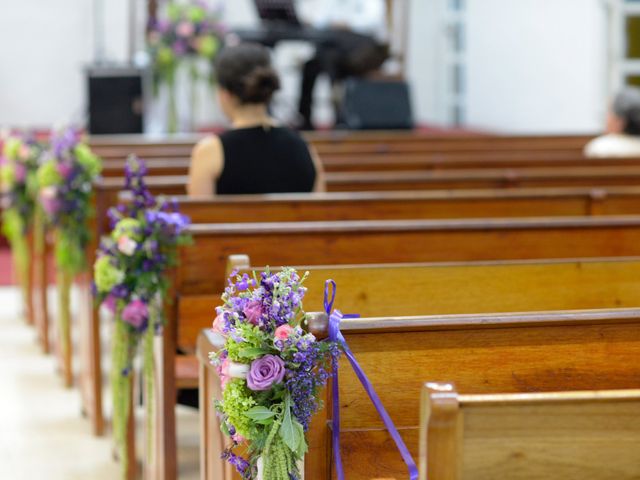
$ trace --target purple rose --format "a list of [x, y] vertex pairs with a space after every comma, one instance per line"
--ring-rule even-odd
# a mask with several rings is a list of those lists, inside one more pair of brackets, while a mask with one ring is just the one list
[[247, 377], [247, 385], [251, 390], [258, 391], [262, 391], [270, 389], [273, 385], [282, 382], [285, 374], [285, 366], [283, 360], [279, 357], [272, 355], [266, 355], [253, 361], [251, 365], [249, 373]]
[[141, 300], [137, 299], [130, 302], [124, 309], [122, 313], [122, 320], [128, 323], [134, 327], [134, 328], [139, 329], [143, 326], [148, 317], [148, 308], [146, 303]]
[[254, 325], [257, 325], [259, 322], [259, 320], [263, 313], [263, 309], [261, 301], [251, 301], [244, 307], [243, 312], [247, 320]]

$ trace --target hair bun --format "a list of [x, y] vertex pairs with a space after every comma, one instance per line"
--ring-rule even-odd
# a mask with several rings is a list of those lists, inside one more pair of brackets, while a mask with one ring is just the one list
[[280, 82], [277, 74], [270, 66], [258, 66], [251, 71], [244, 80], [244, 90], [241, 98], [244, 103], [267, 103], [271, 98], [274, 92], [280, 88]]

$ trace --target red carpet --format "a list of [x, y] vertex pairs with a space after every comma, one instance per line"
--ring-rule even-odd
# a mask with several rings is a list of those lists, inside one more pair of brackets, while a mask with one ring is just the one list
[[13, 266], [11, 257], [11, 253], [9, 249], [5, 247], [4, 248], [0, 247], [0, 286], [14, 285], [13, 274]]
[[[0, 286], [10, 286], [16, 284], [13, 274], [13, 264], [10, 249], [7, 247], [0, 247]], [[54, 259], [50, 256], [48, 269], [49, 283], [50, 285], [55, 284], [55, 270]]]

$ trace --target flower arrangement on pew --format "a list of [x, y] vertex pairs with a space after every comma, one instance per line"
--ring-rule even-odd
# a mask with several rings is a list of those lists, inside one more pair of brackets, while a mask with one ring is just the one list
[[[98, 177], [101, 171], [101, 161], [82, 140], [79, 130], [71, 128], [53, 136], [49, 149], [43, 154], [43, 162], [36, 173], [39, 190], [39, 200], [48, 222], [52, 225], [55, 235], [55, 255], [57, 267], [57, 281], [59, 300], [58, 330], [63, 357], [69, 362], [70, 356], [70, 293], [74, 276], [87, 268], [85, 251], [90, 239], [90, 232], [88, 222], [92, 214], [93, 181]], [[66, 364], [65, 371], [67, 384], [71, 384], [70, 364]]]
[[115, 439], [119, 449], [124, 473], [128, 469], [126, 427], [130, 413], [131, 383], [134, 359], [138, 348], [142, 343], [143, 357], [143, 372], [146, 394], [148, 431], [151, 432], [153, 379], [154, 373], [153, 338], [163, 325], [163, 300], [169, 286], [167, 270], [175, 265], [178, 246], [190, 242], [190, 237], [185, 231], [191, 221], [166, 202], [156, 199], [148, 190], [144, 181], [146, 170], [143, 162], [132, 155], [125, 166], [126, 188], [132, 195], [131, 203], [110, 209], [109, 214], [112, 225], [111, 235], [103, 237], [94, 267], [94, 284], [97, 300], [114, 315], [115, 321], [112, 348], [112, 385], [114, 408], [113, 418]]
[[[165, 16], [149, 23], [147, 40], [154, 67], [154, 84], [157, 92], [160, 84], [166, 84], [169, 88], [170, 101], [169, 112], [169, 132], [175, 132], [177, 119], [175, 92], [176, 73], [179, 66], [186, 61], [204, 59], [210, 65], [220, 47], [224, 31], [216, 13], [211, 11], [203, 1], [195, 0], [186, 4], [175, 2], [169, 3], [166, 7]], [[199, 71], [196, 64], [192, 61], [189, 71], [193, 89], [193, 84], [204, 77]], [[209, 68], [208, 79], [212, 82], [211, 68]]]
[[17, 137], [11, 137], [5, 140], [3, 150], [3, 157], [0, 161], [0, 191], [2, 195], [3, 212], [2, 217], [2, 232], [6, 237], [11, 247], [15, 271], [22, 290], [25, 306], [28, 304], [30, 257], [28, 248], [27, 235], [31, 228], [34, 217], [36, 204], [35, 200], [37, 192], [36, 174], [42, 152], [42, 146], [32, 139], [24, 139]]
[[[224, 452], [223, 457], [234, 466], [244, 479], [275, 480], [301, 479], [300, 462], [308, 449], [305, 435], [313, 415], [321, 406], [319, 394], [330, 375], [330, 366], [340, 350], [335, 342], [319, 341], [310, 333], [305, 332], [305, 314], [302, 303], [306, 290], [303, 284], [305, 276], [300, 276], [294, 269], [285, 268], [275, 274], [267, 271], [252, 276], [233, 273], [222, 297], [224, 305], [217, 308], [217, 316], [213, 325], [213, 332], [224, 346], [219, 351], [210, 353], [212, 361], [217, 367], [223, 390], [222, 400], [215, 403], [221, 418], [221, 428], [232, 440], [232, 446]], [[242, 444], [247, 445], [248, 459], [234, 453], [234, 448]]]

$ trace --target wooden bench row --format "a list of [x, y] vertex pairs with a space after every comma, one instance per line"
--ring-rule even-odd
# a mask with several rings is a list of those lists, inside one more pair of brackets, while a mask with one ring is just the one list
[[[337, 155], [385, 155], [399, 153], [502, 151], [535, 151], [539, 152], [550, 151], [581, 151], [591, 137], [582, 135], [572, 136], [510, 136], [451, 134], [442, 135], [434, 134], [389, 133], [384, 135], [379, 133], [359, 134], [348, 132], [341, 135], [310, 135], [306, 137], [322, 157]], [[92, 148], [100, 157], [121, 159], [132, 153], [145, 157], [189, 157], [192, 147], [203, 135], [196, 136], [170, 137], [163, 139], [153, 139], [143, 136], [116, 136], [103, 138], [93, 137], [90, 142]]]
[[[640, 158], [586, 158], [581, 153], [560, 154], [552, 153], [544, 155], [527, 153], [526, 155], [493, 153], [485, 154], [474, 153], [463, 155], [399, 156], [373, 156], [339, 158], [335, 157], [321, 158], [325, 171], [331, 173], [346, 172], [423, 171], [464, 169], [468, 170], [516, 168], [603, 167], [636, 167], [640, 165]], [[190, 157], [179, 158], [144, 158], [150, 176], [187, 175], [190, 163]], [[119, 177], [123, 175], [125, 160], [121, 159], [104, 161], [102, 176], [107, 177]]]
[[[308, 263], [311, 255], [315, 264], [368, 263], [433, 261], [468, 261], [482, 259], [527, 259], [639, 255], [640, 221], [635, 218], [603, 218], [588, 219], [551, 219], [483, 220], [390, 222], [317, 222], [289, 224], [258, 224], [194, 225], [191, 229], [195, 239], [194, 246], [183, 250], [175, 277], [175, 299], [169, 313], [170, 320], [163, 334], [163, 352], [172, 356], [178, 345], [188, 351], [194, 349], [186, 333], [184, 319], [203, 321], [198, 327], [208, 325], [211, 320], [212, 300], [223, 290], [226, 256], [238, 252], [250, 252], [256, 263], [262, 265], [297, 265]], [[175, 438], [173, 405], [170, 400], [175, 398], [176, 378], [180, 376], [180, 386], [195, 385], [193, 367], [166, 359], [162, 364], [164, 368], [163, 378], [169, 379], [160, 398], [165, 398], [166, 409], [158, 420], [165, 423], [165, 439]], [[166, 471], [175, 469], [175, 443], [153, 457], [167, 461]], [[196, 315], [187, 301], [195, 295], [203, 297], [193, 299], [209, 313], [206, 317]], [[395, 306], [401, 303], [394, 299]]]

